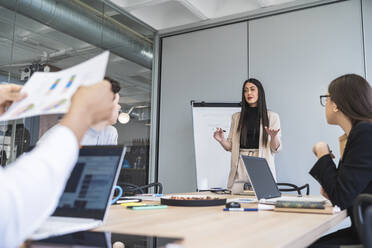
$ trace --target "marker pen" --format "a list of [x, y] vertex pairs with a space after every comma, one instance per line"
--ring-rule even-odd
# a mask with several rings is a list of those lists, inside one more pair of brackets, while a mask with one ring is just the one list
[[145, 210], [158, 209], [162, 209], [167, 208], [167, 205], [145, 205], [143, 206], [127, 206], [128, 209], [137, 210]]
[[250, 211], [258, 211], [258, 208], [224, 208], [223, 211], [235, 211], [239, 212]]

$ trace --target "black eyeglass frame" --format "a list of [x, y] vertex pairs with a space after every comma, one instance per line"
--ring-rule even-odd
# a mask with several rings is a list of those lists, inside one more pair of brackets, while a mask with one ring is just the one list
[[326, 99], [331, 96], [328, 94], [326, 95], [320, 95], [320, 102], [321, 106], [325, 107], [325, 102], [323, 105], [323, 100], [321, 100], [325, 98]]

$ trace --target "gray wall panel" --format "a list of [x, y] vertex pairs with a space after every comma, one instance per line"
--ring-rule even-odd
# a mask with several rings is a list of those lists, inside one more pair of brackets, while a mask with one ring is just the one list
[[366, 76], [368, 81], [372, 84], [372, 0], [362, 0], [363, 12], [364, 30], [365, 42], [366, 62]]
[[190, 100], [217, 102], [225, 102], [240, 101], [241, 84], [247, 77], [247, 23], [240, 23], [171, 37], [163, 38], [161, 75], [159, 149], [159, 179], [164, 185], [165, 192], [187, 192], [196, 190], [196, 175]]
[[260, 19], [249, 22], [249, 54], [250, 76], [261, 79], [266, 91], [268, 107], [280, 115], [282, 128], [283, 150], [276, 158], [276, 165], [279, 182], [288, 182], [298, 184], [311, 183], [311, 194], [319, 194], [319, 184], [307, 174], [316, 160], [312, 152], [312, 146], [318, 141], [322, 140], [328, 142], [335, 153], [338, 161], [339, 155], [338, 137], [343, 133], [339, 127], [326, 125], [324, 109], [319, 103], [319, 95], [327, 93], [327, 87], [331, 80], [340, 75], [347, 73], [364, 74], [360, 0], [353, 0]]

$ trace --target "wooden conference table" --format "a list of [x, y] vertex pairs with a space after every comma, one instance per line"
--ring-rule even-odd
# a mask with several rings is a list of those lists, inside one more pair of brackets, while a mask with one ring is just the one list
[[[288, 213], [269, 211], [247, 212], [226, 212], [222, 211], [223, 206], [211, 207], [173, 207], [169, 205], [167, 209], [145, 210], [128, 210], [123, 206], [116, 205], [111, 207], [108, 218], [105, 225], [95, 230], [132, 234], [171, 237], [179, 237], [184, 239], [182, 245], [187, 248], [206, 247], [284, 247], [305, 247], [313, 242], [331, 228], [335, 226], [346, 218], [346, 210], [333, 215], [323, 214]], [[241, 196], [229, 196], [226, 198], [244, 198]], [[242, 206], [248, 207], [253, 205], [243, 204]]]

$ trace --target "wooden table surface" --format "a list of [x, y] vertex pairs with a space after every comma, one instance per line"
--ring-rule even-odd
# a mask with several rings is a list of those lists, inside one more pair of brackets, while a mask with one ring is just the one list
[[[94, 229], [98, 231], [107, 231], [132, 234], [171, 237], [180, 237], [184, 239], [183, 243], [184, 247], [190, 248], [203, 247], [281, 247], [305, 247], [313, 242], [331, 228], [335, 226], [346, 218], [346, 211], [331, 215], [321, 214], [288, 213], [269, 211], [247, 212], [226, 212], [222, 211], [223, 206], [211, 207], [173, 207], [169, 205], [167, 209], [149, 210], [129, 210], [122, 206], [117, 205], [111, 207], [108, 217], [104, 226]], [[225, 196], [228, 198], [243, 198], [240, 196]], [[244, 207], [250, 206], [245, 204]]]

